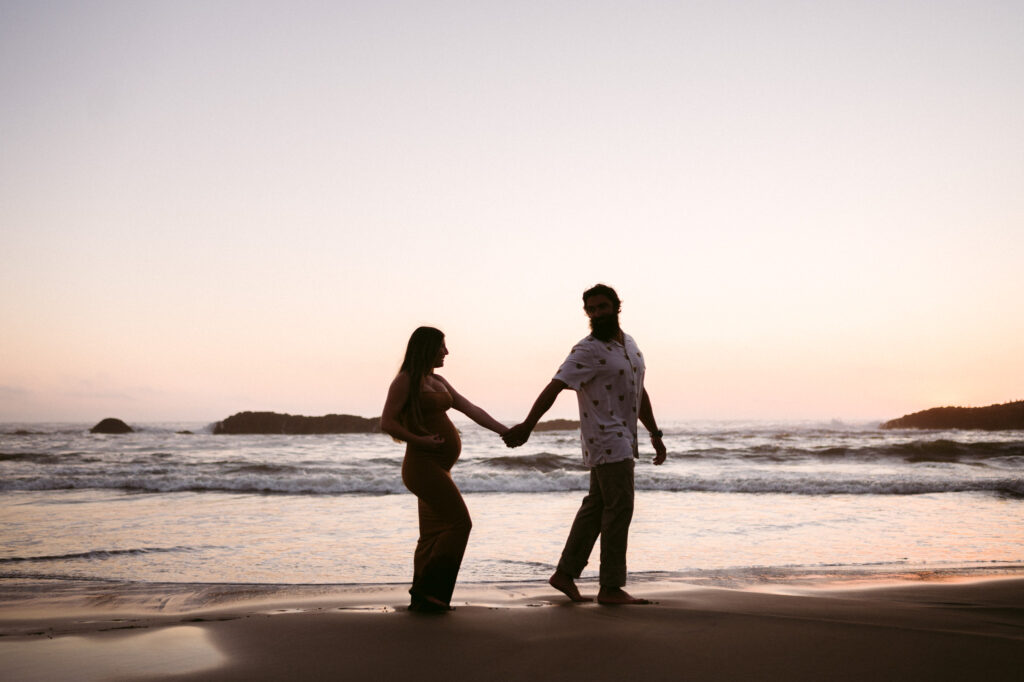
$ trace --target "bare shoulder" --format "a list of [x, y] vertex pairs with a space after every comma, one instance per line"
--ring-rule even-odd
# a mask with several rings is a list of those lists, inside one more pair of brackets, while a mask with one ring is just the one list
[[391, 385], [392, 390], [403, 390], [408, 391], [410, 386], [411, 378], [407, 372], [402, 371], [398, 373], [392, 382]]
[[410, 378], [407, 373], [401, 372], [393, 380], [390, 385], [383, 410], [382, 416], [387, 417], [394, 417], [406, 401], [410, 391]]

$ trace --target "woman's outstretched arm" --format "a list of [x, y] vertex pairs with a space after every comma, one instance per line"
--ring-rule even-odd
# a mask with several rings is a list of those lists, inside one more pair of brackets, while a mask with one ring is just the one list
[[456, 391], [448, 381], [438, 375], [433, 375], [444, 384], [453, 398], [453, 408], [463, 413], [476, 423], [500, 435], [504, 434], [509, 429], [489, 415], [486, 411], [472, 403]]

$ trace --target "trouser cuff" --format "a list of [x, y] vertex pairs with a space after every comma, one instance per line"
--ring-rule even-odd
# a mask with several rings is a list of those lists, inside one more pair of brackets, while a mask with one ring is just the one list
[[624, 570], [620, 572], [617, 571], [608, 575], [601, 573], [599, 580], [600, 587], [615, 588], [622, 588], [626, 583], [626, 573]]
[[560, 560], [557, 566], [557, 570], [570, 576], [574, 579], [579, 579], [585, 566], [587, 565], [588, 561], [579, 562], [578, 560], [574, 561], [563, 556]]

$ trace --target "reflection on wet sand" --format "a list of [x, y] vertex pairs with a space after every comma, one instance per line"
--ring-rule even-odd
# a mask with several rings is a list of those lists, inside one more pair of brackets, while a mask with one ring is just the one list
[[228, 660], [211, 642], [207, 632], [198, 626], [175, 626], [142, 633], [109, 633], [86, 636], [67, 636], [45, 639], [0, 642], [0, 666], [8, 679], [26, 682], [71, 679], [79, 680], [138, 679], [146, 677], [196, 673], [217, 668]]

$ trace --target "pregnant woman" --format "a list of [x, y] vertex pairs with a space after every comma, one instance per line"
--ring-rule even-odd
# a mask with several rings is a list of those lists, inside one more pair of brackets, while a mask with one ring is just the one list
[[390, 387], [381, 419], [381, 430], [407, 444], [402, 469], [403, 484], [418, 497], [419, 537], [415, 552], [410, 611], [444, 612], [452, 609], [450, 602], [472, 524], [467, 507], [449, 472], [462, 451], [459, 434], [445, 412], [453, 407], [478, 424], [500, 435], [508, 429], [461, 395], [434, 370], [443, 366], [447, 351], [443, 332], [431, 327], [419, 327], [411, 334], [401, 368]]

